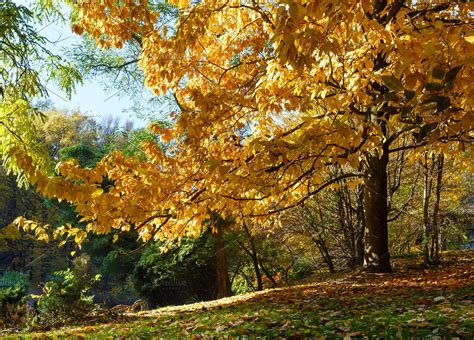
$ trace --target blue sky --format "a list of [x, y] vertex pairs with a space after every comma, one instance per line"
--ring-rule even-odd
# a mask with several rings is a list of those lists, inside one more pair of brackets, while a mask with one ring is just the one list
[[[103, 85], [100, 79], [84, 80], [84, 84], [77, 87], [76, 91], [69, 100], [65, 93], [52, 84], [47, 85], [49, 94], [49, 98], [52, 102], [55, 108], [69, 110], [75, 110], [80, 109], [80, 111], [90, 116], [95, 117], [99, 122], [102, 117], [111, 115], [121, 117], [122, 124], [128, 119], [134, 121], [136, 127], [141, 127], [146, 126], [146, 122], [136, 117], [131, 112], [123, 112], [132, 105], [129, 98], [120, 93], [116, 93], [113, 89], [108, 90], [103, 88]], [[62, 23], [60, 19], [49, 23], [45, 23], [38, 28], [40, 34], [46, 37], [54, 43], [46, 47], [57, 54], [61, 54], [62, 49], [72, 45], [80, 43], [81, 37], [72, 32], [68, 22]]]

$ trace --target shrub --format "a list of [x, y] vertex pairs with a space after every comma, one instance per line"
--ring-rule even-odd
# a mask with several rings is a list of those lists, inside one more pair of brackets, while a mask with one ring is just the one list
[[1, 279], [3, 283], [9, 285], [0, 289], [0, 326], [18, 326], [25, 323], [27, 312], [27, 282], [26, 277], [24, 274], [17, 272], [5, 272]]
[[306, 259], [298, 258], [297, 260], [296, 258], [291, 274], [291, 279], [297, 279], [295, 280], [306, 278], [310, 276], [314, 273], [314, 265], [313, 265]]
[[159, 242], [152, 243], [145, 249], [135, 267], [133, 274], [134, 284], [139, 294], [145, 297], [152, 308], [157, 306], [181, 304], [190, 302], [214, 299], [217, 289], [216, 285], [215, 252], [213, 236], [207, 231], [195, 239], [191, 238], [183, 238], [180, 245], [173, 248], [163, 254], [160, 249], [163, 244]]
[[41, 286], [42, 294], [33, 297], [37, 299], [37, 314], [31, 321], [34, 326], [40, 326], [44, 328], [56, 327], [64, 324], [81, 320], [85, 318], [89, 312], [95, 309], [96, 306], [93, 301], [93, 296], [90, 292], [94, 285], [100, 280], [100, 276], [91, 277], [78, 270], [76, 265], [75, 270], [68, 269], [63, 271], [55, 272], [53, 278]]

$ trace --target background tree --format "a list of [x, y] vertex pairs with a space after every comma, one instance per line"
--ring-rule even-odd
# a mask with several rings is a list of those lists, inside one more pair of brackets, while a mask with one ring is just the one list
[[45, 167], [50, 166], [45, 155], [45, 151], [35, 142], [36, 134], [35, 127], [36, 119], [41, 116], [38, 107], [34, 105], [34, 100], [47, 96], [46, 82], [53, 82], [69, 96], [74, 89], [75, 84], [81, 80], [80, 76], [76, 68], [67, 60], [51, 52], [46, 48], [47, 40], [36, 31], [33, 24], [56, 13], [49, 7], [39, 6], [33, 10], [11, 1], [0, 2], [0, 19], [2, 23], [0, 27], [0, 131], [0, 155], [4, 168], [8, 171], [14, 170], [18, 174], [22, 173], [15, 163], [15, 159], [10, 152], [15, 147], [19, 147], [33, 158], [39, 167]]
[[71, 147], [80, 144], [90, 147], [96, 147], [99, 138], [98, 133], [99, 126], [93, 119], [79, 112], [74, 112], [68, 113], [50, 109], [44, 112], [44, 122], [39, 122], [38, 134], [39, 138], [38, 144], [47, 146], [50, 157], [54, 160], [59, 160], [60, 156], [59, 151], [67, 147]]

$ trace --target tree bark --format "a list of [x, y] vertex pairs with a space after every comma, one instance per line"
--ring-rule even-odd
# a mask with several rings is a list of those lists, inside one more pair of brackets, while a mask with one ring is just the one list
[[[316, 221], [312, 219], [311, 225], [314, 232], [312, 235], [313, 240], [317, 246], [325, 263], [327, 264], [329, 272], [334, 274], [335, 268], [331, 256], [326, 246], [326, 238], [327, 237], [323, 236], [327, 234], [324, 231], [324, 235], [322, 233], [325, 227], [324, 224], [324, 218], [320, 203], [318, 205], [319, 221], [322, 229], [319, 233], [317, 227], [314, 223]], [[343, 223], [341, 223], [341, 227], [343, 228]], [[309, 209], [307, 208], [307, 209], [309, 213]]]
[[388, 148], [384, 144], [382, 156], [376, 151], [367, 156], [367, 162], [364, 198], [365, 224], [365, 242], [364, 265], [367, 271], [381, 273], [391, 272], [390, 258], [388, 244], [388, 228], [387, 187]]
[[438, 220], [442, 186], [442, 181], [444, 162], [444, 156], [441, 152], [438, 157], [437, 164], [437, 172], [435, 202], [433, 210], [433, 214], [432, 229], [433, 231], [432, 240], [431, 257], [434, 262], [439, 262], [439, 245], [440, 241], [439, 224]]
[[276, 286], [277, 284], [277, 283], [273, 277], [273, 276], [266, 267], [265, 268], [262, 261], [261, 266], [261, 268], [264, 273], [267, 277], [272, 283], [272, 288]]
[[432, 187], [432, 168], [430, 169], [428, 157], [427, 153], [425, 151], [425, 162], [423, 165], [423, 180], [423, 219], [423, 243], [424, 265], [428, 267], [431, 263], [431, 259], [429, 249], [430, 240], [432, 236], [431, 224], [429, 218], [429, 207], [431, 195]]
[[361, 184], [357, 189], [357, 202], [356, 206], [357, 212], [357, 226], [356, 249], [356, 266], [363, 265], [364, 259], [364, 233], [365, 227], [364, 204], [364, 188]]
[[244, 221], [243, 225], [247, 234], [249, 238], [251, 247], [251, 252], [248, 254], [251, 255], [257, 281], [257, 290], [259, 291], [263, 290], [263, 282], [261, 273], [259, 265], [257, 249], [256, 248], [254, 236], [252, 234], [246, 223]]
[[331, 256], [325, 244], [324, 240], [323, 240], [319, 239], [321, 240], [316, 240], [314, 241], [318, 244], [318, 248], [322, 256], [328, 267], [329, 272], [333, 274], [334, 272], [335, 274], [335, 269], [334, 264], [332, 260]]
[[227, 297], [232, 295], [226, 259], [225, 253], [222, 240], [222, 228], [219, 223], [219, 221], [214, 223], [215, 231], [214, 235], [215, 237], [216, 259], [217, 279], [218, 292], [217, 293], [217, 298]]

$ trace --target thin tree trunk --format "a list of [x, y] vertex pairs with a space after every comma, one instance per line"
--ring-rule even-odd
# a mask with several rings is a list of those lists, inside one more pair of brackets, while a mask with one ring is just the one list
[[356, 228], [354, 227], [353, 214], [351, 210], [352, 206], [351, 198], [347, 186], [345, 186], [336, 191], [338, 198], [337, 208], [339, 219], [340, 228], [344, 235], [343, 240], [344, 246], [347, 250], [347, 265], [352, 269], [356, 266]]
[[364, 197], [365, 209], [365, 242], [364, 265], [367, 271], [380, 273], [391, 272], [390, 259], [388, 244], [388, 227], [387, 188], [388, 147], [384, 146], [382, 155], [375, 151], [367, 157], [367, 163], [365, 187]]
[[257, 281], [257, 289], [258, 291], [263, 290], [263, 284], [262, 277], [259, 266], [258, 260], [256, 255], [254, 255], [252, 259]]
[[335, 269], [334, 264], [327, 248], [323, 240], [319, 240], [318, 247], [322, 256], [328, 267], [328, 270], [331, 272], [329, 273], [334, 273], [335, 271]]
[[243, 225], [246, 232], [249, 238], [251, 247], [251, 254], [249, 253], [251, 256], [256, 276], [257, 282], [257, 289], [258, 291], [263, 290], [263, 282], [261, 272], [259, 266], [258, 256], [255, 244], [255, 240], [253, 235], [251, 233], [246, 223], [244, 221]]
[[272, 283], [272, 287], [274, 287], [278, 284], [277, 283], [270, 272], [266, 269], [266, 266], [265, 268], [262, 262], [261, 267], [261, 268], [264, 273], [267, 277]]
[[431, 227], [429, 217], [429, 207], [431, 195], [432, 183], [432, 174], [429, 170], [428, 157], [425, 152], [425, 163], [423, 166], [424, 171], [423, 172], [423, 227], [423, 242], [424, 264], [425, 266], [429, 266], [431, 262], [430, 254], [429, 249], [430, 240], [432, 236], [431, 233]]
[[251, 289], [251, 290], [255, 292], [256, 290], [253, 283], [251, 279], [250, 280], [243, 269], [240, 272], [241, 274], [244, 278], [248, 285]]
[[[428, 242], [429, 237], [428, 204], [429, 199], [428, 192], [428, 175], [427, 164], [424, 165], [423, 180], [423, 240], [422, 242], [424, 258], [424, 262], [425, 266], [429, 265], [430, 259], [429, 261]], [[426, 161], [426, 154], [425, 159]]]
[[436, 194], [434, 207], [433, 212], [433, 219], [432, 223], [433, 237], [431, 252], [431, 256], [434, 262], [439, 262], [439, 241], [440, 243], [439, 237], [440, 233], [439, 232], [439, 225], [438, 220], [441, 195], [442, 185], [442, 181], [444, 162], [444, 156], [441, 152], [438, 157], [437, 166]]
[[[335, 272], [334, 264], [330, 254], [326, 246], [326, 238], [324, 234], [322, 237], [321, 233], [317, 233], [319, 234], [312, 234], [313, 241], [315, 242], [323, 258], [323, 259], [326, 263], [331, 274]], [[324, 223], [323, 225], [324, 218], [320, 203], [318, 205], [319, 220], [320, 222], [321, 227], [324, 231]], [[314, 224], [314, 219], [313, 221], [313, 230], [317, 231], [317, 229]], [[343, 227], [342, 223], [340, 227]]]

